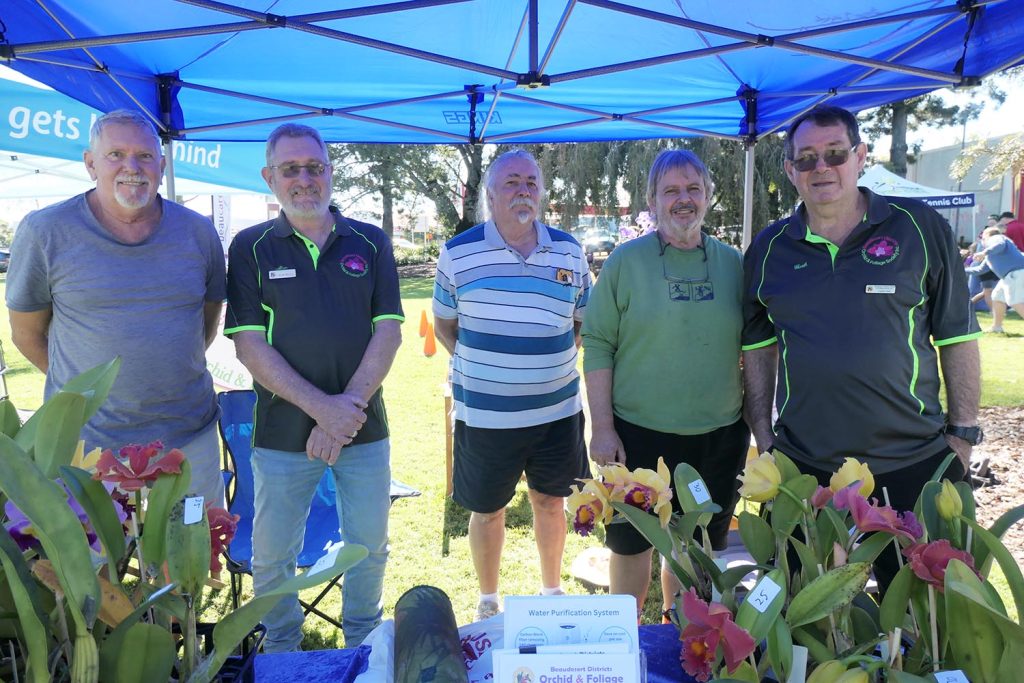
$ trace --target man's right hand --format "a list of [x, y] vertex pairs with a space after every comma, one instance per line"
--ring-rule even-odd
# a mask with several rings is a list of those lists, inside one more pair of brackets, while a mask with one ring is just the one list
[[626, 465], [626, 455], [621, 441], [613, 427], [594, 428], [590, 444], [590, 457], [597, 465], [601, 466], [618, 463], [619, 464]]
[[343, 443], [347, 443], [353, 439], [367, 419], [365, 410], [368, 406], [367, 402], [352, 394], [338, 394], [330, 396], [319, 406], [316, 414], [312, 415], [321, 429], [334, 439]]

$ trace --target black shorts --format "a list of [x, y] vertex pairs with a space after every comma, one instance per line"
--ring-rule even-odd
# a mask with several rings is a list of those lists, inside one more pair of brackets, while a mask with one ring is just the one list
[[1000, 278], [994, 272], [989, 271], [979, 274], [978, 279], [981, 284], [983, 289], [994, 289]]
[[[626, 453], [626, 466], [631, 470], [641, 467], [656, 470], [658, 457], [663, 457], [672, 477], [677, 464], [684, 462], [692, 466], [701, 474], [714, 502], [722, 507], [722, 512], [715, 514], [708, 526], [711, 545], [716, 550], [726, 549], [729, 526], [738, 497], [739, 482], [736, 477], [742, 472], [750, 442], [750, 433], [743, 419], [707, 433], [695, 435], [682, 435], [658, 432], [628, 422], [615, 416], [615, 428]], [[614, 523], [606, 526], [606, 546], [619, 555], [634, 555], [645, 551], [652, 546], [631, 524]], [[673, 478], [673, 510], [682, 513]]]
[[537, 426], [507, 429], [470, 428], [461, 420], [455, 421], [454, 436], [453, 496], [457, 503], [473, 512], [490, 513], [503, 509], [513, 498], [518, 481], [525, 471], [529, 488], [542, 494], [559, 497], [569, 496], [571, 486], [579, 479], [591, 477], [584, 439], [584, 418], [582, 412], [572, 416]]

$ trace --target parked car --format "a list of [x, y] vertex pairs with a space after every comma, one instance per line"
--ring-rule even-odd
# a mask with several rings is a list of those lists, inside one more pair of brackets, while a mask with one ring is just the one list
[[585, 232], [582, 242], [585, 251], [588, 255], [602, 252], [610, 253], [615, 247], [617, 243], [613, 236], [609, 233], [600, 229], [592, 229]]
[[0, 249], [0, 273], [6, 273], [8, 269], [10, 258], [10, 253], [9, 249]]
[[401, 237], [393, 237], [392, 242], [393, 248], [398, 249], [412, 250], [420, 247], [408, 239]]

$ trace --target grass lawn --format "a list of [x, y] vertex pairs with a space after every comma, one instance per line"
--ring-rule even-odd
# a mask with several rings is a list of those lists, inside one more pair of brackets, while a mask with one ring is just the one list
[[[472, 620], [477, 599], [477, 587], [467, 542], [468, 514], [445, 499], [444, 433], [442, 385], [445, 379], [448, 358], [443, 349], [430, 359], [423, 355], [423, 341], [417, 334], [422, 310], [429, 312], [432, 281], [429, 277], [402, 280], [403, 303], [408, 322], [403, 326], [404, 343], [384, 387], [392, 433], [392, 467], [394, 477], [422, 491], [422, 497], [398, 500], [391, 511], [391, 552], [385, 584], [385, 617], [392, 617], [395, 603], [404, 591], [419, 584], [435, 585], [445, 591], [452, 601], [459, 624]], [[983, 366], [983, 406], [1024, 403], [1024, 364], [1019, 361], [1024, 321], [1010, 315], [1004, 335], [985, 335], [981, 342]], [[507, 514], [506, 542], [501, 577], [502, 595], [537, 593], [541, 585], [525, 484], [521, 484]], [[20, 355], [11, 343], [6, 313], [0, 326], [0, 337], [8, 366], [6, 377], [9, 392], [17, 408], [36, 409], [42, 402], [43, 376]], [[315, 616], [305, 620], [305, 648], [341, 647], [343, 638], [337, 630]], [[562, 585], [569, 593], [584, 594], [588, 589], [568, 576], [568, 566], [583, 549], [601, 544], [601, 535], [584, 539], [572, 534], [567, 537]], [[212, 621], [230, 606], [229, 590], [207, 592], [205, 620]], [[656, 580], [648, 600], [647, 621], [655, 621], [661, 604]], [[329, 613], [338, 613], [340, 599], [335, 591], [320, 605]], [[985, 314], [979, 320], [983, 328], [992, 324]]]

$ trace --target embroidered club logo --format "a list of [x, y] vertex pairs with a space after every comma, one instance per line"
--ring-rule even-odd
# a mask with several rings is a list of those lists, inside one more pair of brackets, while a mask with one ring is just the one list
[[862, 258], [869, 264], [881, 266], [889, 264], [898, 258], [900, 251], [900, 247], [898, 243], [894, 238], [887, 236], [879, 236], [871, 239], [865, 244], [861, 251]]
[[341, 269], [349, 276], [358, 277], [364, 276], [368, 271], [368, 265], [365, 259], [358, 255], [353, 254], [342, 257], [340, 264]]
[[556, 281], [563, 284], [572, 284], [573, 279], [573, 275], [571, 270], [567, 269], [558, 269], [556, 273]]

